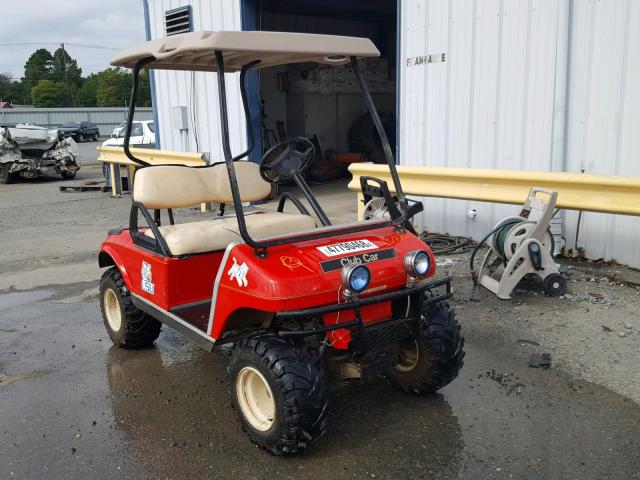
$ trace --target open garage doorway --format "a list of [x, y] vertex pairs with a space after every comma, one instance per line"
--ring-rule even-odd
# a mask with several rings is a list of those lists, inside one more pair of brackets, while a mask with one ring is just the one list
[[[306, 137], [316, 146], [316, 156], [306, 175], [311, 182], [326, 182], [348, 177], [348, 163], [359, 161], [385, 162], [379, 139], [350, 65], [331, 66], [308, 63], [260, 70], [254, 83], [259, 104], [252, 109], [257, 140], [262, 142], [262, 154], [279, 142], [291, 137]], [[280, 0], [256, 1], [246, 0], [243, 5], [243, 29], [252, 30], [298, 32], [367, 37], [373, 41], [382, 54], [379, 58], [361, 60], [360, 67], [382, 119], [394, 152], [396, 143], [397, 6], [396, 0], [375, 0], [364, 2], [357, 0], [327, 0], [320, 2], [305, 0]]]

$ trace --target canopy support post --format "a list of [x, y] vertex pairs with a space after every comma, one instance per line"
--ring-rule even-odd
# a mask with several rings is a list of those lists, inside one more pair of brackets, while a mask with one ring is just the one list
[[[241, 237], [249, 245], [258, 251], [264, 251], [260, 244], [254, 241], [249, 234], [247, 229], [234, 164], [234, 158], [231, 153], [229, 132], [228, 115], [228, 111], [226, 97], [226, 89], [224, 67], [224, 59], [221, 51], [216, 50], [215, 55], [217, 66], [218, 91], [221, 125], [223, 151], [230, 183], [235, 212]], [[247, 97], [244, 95], [243, 100]]]
[[139, 79], [139, 75], [141, 68], [150, 63], [156, 60], [154, 57], [148, 57], [137, 62], [133, 69], [133, 79], [126, 128], [125, 132], [124, 145], [123, 144], [125, 156], [135, 163], [144, 166], [149, 166], [149, 163], [134, 156], [131, 152], [129, 146], [131, 134], [131, 130], [135, 112]]
[[247, 128], [247, 134], [248, 138], [247, 145], [247, 150], [233, 157], [232, 161], [236, 161], [251, 153], [255, 146], [255, 140], [253, 128], [250, 116], [246, 86], [246, 74], [248, 70], [260, 63], [260, 60], [255, 60], [242, 67], [240, 75], [240, 87], [241, 95]]
[[389, 167], [395, 191], [399, 201], [402, 214], [406, 216], [407, 206], [405, 196], [401, 184], [399, 176], [397, 172], [395, 160], [387, 135], [366, 83], [361, 74], [358, 67], [358, 62], [356, 57], [352, 56], [350, 59], [352, 67], [366, 101], [367, 107], [380, 138], [387, 163]]

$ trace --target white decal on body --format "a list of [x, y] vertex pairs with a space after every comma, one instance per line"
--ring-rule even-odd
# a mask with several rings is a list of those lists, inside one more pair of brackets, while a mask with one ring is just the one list
[[231, 280], [235, 279], [240, 287], [241, 286], [245, 287], [248, 285], [247, 276], [249, 269], [248, 265], [244, 261], [242, 264], [238, 264], [235, 257], [233, 257], [233, 264], [227, 273]]
[[153, 295], [155, 292], [155, 287], [152, 281], [152, 272], [151, 265], [148, 263], [143, 261], [142, 263], [141, 272], [142, 276], [141, 285], [142, 290], [147, 292]]
[[366, 239], [350, 241], [319, 247], [316, 248], [326, 256], [330, 257], [345, 254], [361, 251], [369, 250], [378, 248], [378, 246]]

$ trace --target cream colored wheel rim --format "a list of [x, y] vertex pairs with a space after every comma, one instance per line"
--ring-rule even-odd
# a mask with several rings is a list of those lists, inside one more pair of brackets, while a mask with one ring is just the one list
[[275, 401], [271, 390], [264, 376], [255, 368], [248, 366], [241, 369], [237, 377], [236, 384], [236, 392], [242, 413], [251, 426], [260, 431], [266, 431], [270, 429], [274, 422], [275, 416]]
[[404, 372], [410, 371], [414, 369], [418, 362], [419, 356], [419, 352], [417, 340], [411, 345], [400, 349], [399, 354], [399, 358], [398, 363], [395, 367], [397, 371]]
[[118, 332], [120, 330], [122, 323], [122, 314], [120, 306], [120, 303], [116, 294], [112, 289], [109, 288], [105, 290], [104, 297], [104, 307], [105, 313], [109, 326], [114, 332]]

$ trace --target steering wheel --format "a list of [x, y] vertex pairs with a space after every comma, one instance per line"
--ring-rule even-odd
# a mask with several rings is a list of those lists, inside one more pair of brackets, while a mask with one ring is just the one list
[[274, 184], [279, 184], [287, 182], [296, 174], [301, 174], [310, 165], [315, 153], [315, 148], [312, 142], [306, 138], [302, 137], [294, 137], [276, 144], [272, 147], [263, 155], [260, 167], [260, 173], [263, 179]]

